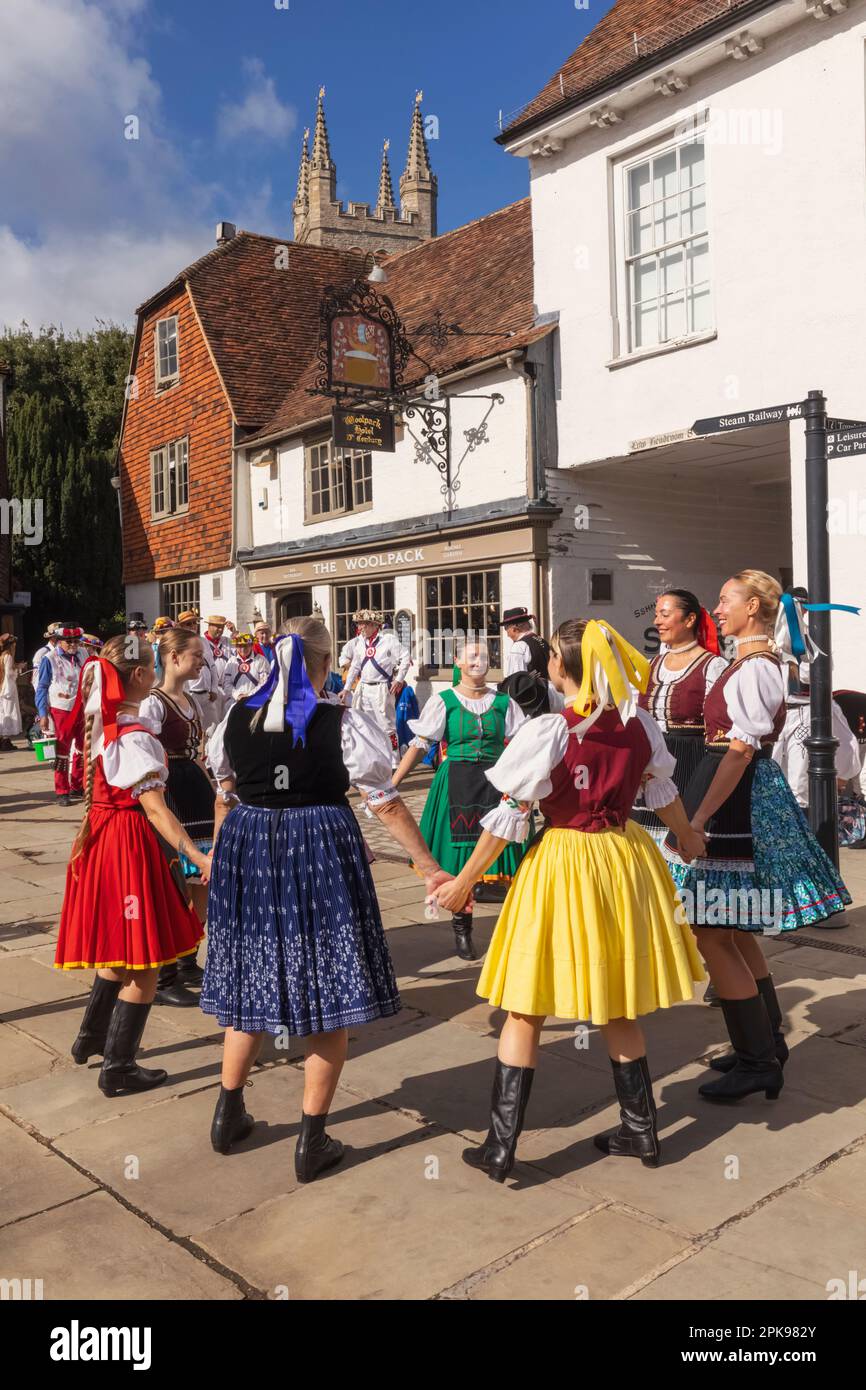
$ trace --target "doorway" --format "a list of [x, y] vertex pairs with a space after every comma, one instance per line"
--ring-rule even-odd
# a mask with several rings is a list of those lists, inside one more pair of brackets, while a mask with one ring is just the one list
[[313, 612], [313, 603], [312, 588], [293, 590], [280, 598], [277, 605], [278, 613], [278, 627], [288, 620], [294, 618], [311, 616]]

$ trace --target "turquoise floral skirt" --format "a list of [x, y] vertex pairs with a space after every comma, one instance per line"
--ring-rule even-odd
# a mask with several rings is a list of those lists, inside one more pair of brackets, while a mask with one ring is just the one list
[[[743, 930], [771, 937], [817, 923], [843, 911], [852, 900], [840, 875], [816, 839], [780, 768], [767, 756], [758, 756], [731, 797], [707, 823], [707, 856], [686, 865], [678, 855], [675, 838], [669, 834], [661, 850], [680, 893], [685, 918], [693, 926]], [[682, 797], [689, 817], [697, 811], [721, 761], [721, 752], [708, 752]]]

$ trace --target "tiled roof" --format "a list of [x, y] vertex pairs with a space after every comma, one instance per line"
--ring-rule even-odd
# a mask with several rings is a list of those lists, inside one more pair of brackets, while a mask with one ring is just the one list
[[271, 416], [288, 389], [306, 366], [317, 339], [321, 293], [326, 284], [353, 278], [363, 270], [364, 256], [355, 252], [297, 244], [286, 240], [239, 231], [232, 239], [215, 248], [179, 274], [174, 281], [138, 309], [139, 316], [147, 313], [170, 291], [186, 283], [227, 392], [234, 415], [241, 427], [258, 428]]
[[[410, 341], [437, 374], [441, 375], [524, 346], [551, 331], [549, 327], [536, 328], [533, 300], [533, 263], [530, 201], [525, 199], [384, 261], [388, 281], [380, 287], [394, 303]], [[258, 435], [262, 440], [326, 415], [331, 408], [327, 398], [307, 394], [316, 377], [315, 351], [317, 335], [311, 337], [307, 368]], [[450, 338], [443, 349], [434, 348], [429, 338], [420, 338], [416, 330], [429, 322], [438, 308], [447, 322], [460, 324], [464, 334]], [[429, 368], [411, 356], [404, 375], [407, 384], [423, 381]]]
[[499, 139], [510, 137], [521, 128], [530, 126], [540, 117], [574, 104], [584, 96], [611, 83], [618, 77], [673, 48], [710, 26], [738, 16], [739, 11], [749, 12], [768, 8], [775, 0], [676, 0], [617, 0], [613, 7], [598, 23], [583, 42], [534, 99], [510, 120]]

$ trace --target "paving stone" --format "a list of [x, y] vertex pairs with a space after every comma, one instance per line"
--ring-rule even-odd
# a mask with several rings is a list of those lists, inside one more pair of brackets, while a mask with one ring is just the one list
[[4, 1277], [41, 1278], [45, 1300], [172, 1300], [187, 1304], [191, 1299], [236, 1300], [244, 1296], [236, 1285], [102, 1192], [96, 1192], [71, 1203], [9, 1226], [3, 1232], [0, 1272]]
[[723, 1232], [716, 1243], [718, 1249], [746, 1258], [766, 1259], [773, 1267], [821, 1286], [827, 1298], [829, 1280], [840, 1279], [847, 1284], [850, 1271], [858, 1271], [858, 1278], [865, 1276], [864, 1257], [866, 1250], [866, 1211], [862, 1214], [827, 1199], [814, 1190], [802, 1188], [789, 1191]]
[[53, 1054], [10, 1025], [0, 1023], [0, 1086], [7, 1087], [47, 1074], [51, 1069], [56, 1060]]
[[90, 972], [70, 972], [55, 970], [33, 958], [32, 954], [0, 954], [0, 1017], [2, 1021], [19, 1023], [39, 1012], [40, 1006], [63, 1000], [78, 998], [90, 992], [92, 977]]
[[[94, 1183], [81, 1175], [77, 1170], [5, 1117], [0, 1117], [0, 1227], [68, 1201], [94, 1190]], [[6, 1232], [0, 1234], [0, 1250], [5, 1250]], [[4, 1257], [0, 1253], [0, 1264]]]
[[[634, 1301], [694, 1301], [717, 1302], [762, 1301], [779, 1302], [826, 1299], [826, 1290], [804, 1275], [800, 1277], [761, 1263], [722, 1251], [715, 1244], [681, 1262], [634, 1295]], [[694, 1347], [717, 1346], [721, 1344], [695, 1340]]]
[[63, 1067], [44, 1079], [30, 1081], [0, 1090], [0, 1105], [7, 1107], [17, 1118], [33, 1126], [42, 1135], [51, 1138], [131, 1112], [172, 1103], [181, 1093], [218, 1085], [221, 1063], [221, 1047], [206, 1040], [188, 1039], [149, 1050], [145, 1033], [145, 1047], [139, 1056], [144, 1065], [155, 1068], [162, 1067], [169, 1072], [169, 1080], [162, 1086], [140, 1094], [107, 1098], [98, 1090], [96, 1065]]
[[786, 1087], [777, 1103], [753, 1096], [732, 1106], [715, 1105], [697, 1096], [697, 1084], [708, 1075], [700, 1066], [687, 1066], [655, 1087], [663, 1159], [659, 1169], [648, 1169], [635, 1160], [602, 1156], [592, 1143], [592, 1136], [616, 1129], [620, 1116], [615, 1106], [574, 1123], [521, 1137], [518, 1157], [557, 1178], [651, 1214], [678, 1229], [696, 1234], [706, 1232], [796, 1179], [801, 1174], [866, 1133], [866, 1119], [862, 1111], [825, 1103]]
[[197, 1235], [197, 1242], [254, 1284], [272, 1293], [281, 1285], [292, 1300], [341, 1299], [428, 1299], [479, 1269], [589, 1208], [592, 1201], [576, 1191], [555, 1191], [532, 1183], [517, 1193], [468, 1168], [460, 1159], [462, 1141], [449, 1134], [396, 1150], [346, 1173], [338, 1168], [304, 1188]]
[[854, 1210], [862, 1216], [866, 1216], [866, 1145], [853, 1153], [844, 1156], [830, 1163], [817, 1174], [806, 1180], [802, 1185], [801, 1191], [814, 1193], [823, 1198]]
[[607, 1300], [616, 1298], [634, 1283], [674, 1257], [688, 1246], [688, 1242], [680, 1236], [612, 1209], [605, 1209], [592, 1213], [563, 1233], [530, 1250], [503, 1269], [470, 1288], [469, 1296], [472, 1301]]

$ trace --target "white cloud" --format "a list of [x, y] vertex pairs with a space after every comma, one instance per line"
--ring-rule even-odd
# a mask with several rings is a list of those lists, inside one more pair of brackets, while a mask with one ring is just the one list
[[152, 233], [141, 235], [132, 231], [105, 231], [67, 238], [53, 234], [33, 246], [14, 234], [10, 227], [0, 225], [0, 264], [3, 284], [0, 293], [0, 329], [17, 328], [23, 319], [34, 329], [52, 323], [67, 330], [90, 329], [97, 319], [132, 324], [136, 307], [213, 246], [212, 233]]
[[[260, 230], [266, 218], [269, 184], [233, 189], [195, 179], [185, 150], [173, 143], [164, 114], [160, 86], [139, 48], [141, 19], [153, 20], [145, 0], [0, 0], [0, 325], [58, 323], [69, 329], [92, 327], [96, 317], [131, 323], [135, 307], [213, 245], [214, 224], [222, 218]], [[295, 114], [281, 105], [260, 66], [246, 67], [251, 89], [240, 108], [249, 129], [290, 130]], [[138, 117], [138, 140], [125, 139], [128, 116]]]
[[282, 139], [291, 134], [297, 124], [296, 108], [282, 104], [277, 96], [274, 80], [266, 75], [264, 63], [258, 58], [245, 58], [242, 63], [247, 89], [242, 102], [225, 104], [218, 114], [218, 133], [222, 139], [229, 140], [250, 136], [261, 136], [274, 139]]

